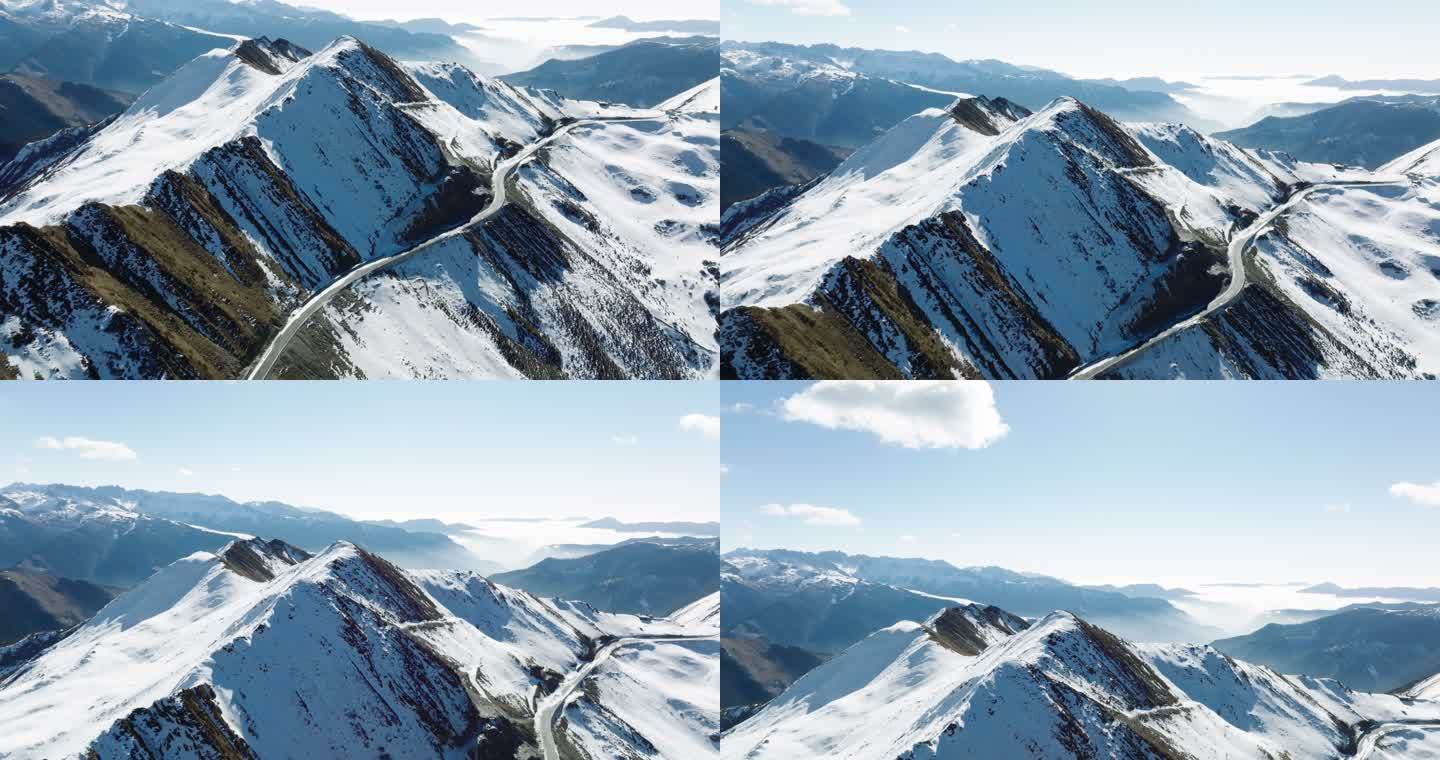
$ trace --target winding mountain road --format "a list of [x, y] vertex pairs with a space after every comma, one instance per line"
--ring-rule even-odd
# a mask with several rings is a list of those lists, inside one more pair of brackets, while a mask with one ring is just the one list
[[1356, 753], [1352, 757], [1356, 760], [1369, 760], [1376, 750], [1380, 741], [1390, 734], [1403, 730], [1414, 729], [1424, 730], [1429, 729], [1440, 730], [1440, 720], [1416, 720], [1385, 723], [1380, 724], [1362, 734], [1357, 743]]
[[473, 230], [495, 215], [508, 203], [506, 181], [513, 170], [530, 159], [537, 151], [579, 126], [608, 123], [652, 121], [668, 117], [668, 112], [658, 112], [653, 115], [616, 117], [589, 117], [564, 124], [545, 137], [527, 146], [514, 156], [497, 164], [491, 178], [491, 200], [481, 211], [464, 224], [399, 253], [371, 260], [358, 265], [312, 296], [297, 310], [293, 312], [280, 332], [273, 337], [247, 375], [248, 380], [266, 379], [287, 347], [308, 319], [330, 302], [334, 297], [364, 277], [409, 259], [440, 243]]
[[1078, 380], [1093, 380], [1109, 370], [1120, 366], [1168, 338], [1200, 322], [1226, 307], [1238, 297], [1248, 283], [1244, 266], [1245, 255], [1258, 237], [1279, 217], [1316, 191], [1329, 188], [1379, 186], [1402, 184], [1402, 180], [1387, 181], [1335, 181], [1303, 186], [1293, 190], [1284, 201], [1260, 216], [1250, 225], [1232, 235], [1228, 248], [1228, 257], [1231, 274], [1230, 284], [1204, 310], [1174, 325], [1135, 347], [1124, 352], [1099, 359], [1073, 371], [1067, 379]]
[[716, 635], [679, 636], [675, 635], [657, 635], [620, 638], [603, 646], [589, 662], [565, 678], [557, 689], [539, 702], [535, 711], [535, 731], [542, 753], [543, 760], [561, 760], [555, 736], [555, 725], [559, 714], [568, 698], [593, 670], [607, 660], [616, 649], [637, 643], [711, 640], [716, 639]]

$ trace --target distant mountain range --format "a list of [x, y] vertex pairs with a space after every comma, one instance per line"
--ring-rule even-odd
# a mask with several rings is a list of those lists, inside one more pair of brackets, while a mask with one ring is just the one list
[[1388, 598], [1427, 602], [1440, 602], [1440, 588], [1425, 587], [1343, 587], [1334, 583], [1327, 582], [1306, 587], [1301, 591], [1311, 593], [1328, 594], [1333, 596], [1367, 598], [1365, 599]]
[[831, 45], [799, 45], [726, 41], [722, 46], [723, 130], [741, 126], [767, 129], [779, 135], [850, 148], [859, 147], [924, 108], [945, 107], [961, 94], [1001, 97], [1035, 111], [1059, 97], [1077, 98], [1122, 120], [1183, 122], [1201, 130], [1211, 126], [1168, 94], [1076, 79], [1051, 71], [990, 60], [956, 61], [939, 54], [847, 48]]
[[625, 522], [612, 518], [601, 518], [583, 523], [579, 527], [584, 528], [607, 529], [630, 533], [670, 533], [697, 536], [720, 536], [720, 522], [651, 521]]
[[1214, 647], [1234, 657], [1270, 667], [1283, 673], [1333, 678], [1356, 690], [1386, 692], [1400, 690], [1440, 671], [1440, 606], [1421, 606], [1404, 609], [1385, 609], [1362, 605], [1302, 623], [1267, 625], [1251, 634], [1214, 641]]
[[1440, 94], [1440, 79], [1378, 79], [1352, 80], [1336, 75], [1330, 75], [1309, 80], [1305, 84], [1313, 86], [1321, 86], [1355, 90], [1388, 90], [1406, 92]]
[[[878, 625], [857, 618], [861, 611], [828, 613], [854, 626], [854, 632], [839, 629], [840, 621], [833, 624], [812, 623], [822, 634], [836, 638], [824, 641], [787, 639], [767, 634], [774, 641], [831, 653], [854, 642], [854, 637], [896, 620], [922, 617], [962, 599], [1000, 606], [1024, 616], [1042, 616], [1061, 608], [1100, 621], [1135, 640], [1172, 642], [1210, 640], [1217, 632], [1160, 598], [1136, 596], [1071, 584], [1059, 579], [990, 567], [959, 568], [944, 561], [853, 555], [837, 552], [810, 553], [780, 550], [741, 550], [726, 553], [725, 559], [732, 570], [722, 576], [722, 585], [758, 598], [737, 603], [724, 624], [727, 631], [739, 626], [773, 625], [775, 630], [803, 631], [817, 613], [789, 614], [776, 604], [777, 595], [799, 600], [825, 589], [823, 604], [855, 605], [881, 621]], [[851, 599], [859, 594], [875, 600]], [[893, 609], [876, 609], [889, 604]]]
[[1345, 164], [1375, 169], [1417, 148], [1440, 139], [1440, 97], [1403, 96], [1386, 98], [1357, 98], [1301, 115], [1285, 117], [1271, 116], [1245, 128], [1216, 133], [1216, 137], [1240, 146], [1286, 152], [1303, 161]]
[[588, 27], [615, 29], [633, 32], [677, 32], [691, 34], [719, 36], [721, 27], [719, 20], [657, 20], [640, 22], [620, 15], [591, 22]]
[[625, 613], [663, 616], [717, 591], [719, 587], [718, 539], [671, 544], [636, 541], [571, 559], [547, 558], [525, 569], [490, 575], [494, 581], [526, 590], [540, 596], [584, 601], [602, 610]]
[[655, 38], [638, 40], [612, 50], [581, 58], [565, 60], [553, 59], [527, 71], [503, 75], [503, 80], [515, 85], [552, 90], [567, 98], [622, 103], [642, 107], [653, 106], [673, 95], [714, 78], [719, 67], [719, 42], [715, 38], [697, 36], [686, 38]]
[[417, 33], [390, 25], [359, 22], [328, 11], [304, 8], [270, 0], [237, 3], [226, 0], [132, 0], [122, 3], [99, 0], [60, 0], [32, 3], [4, 0], [0, 8], [0, 69], [138, 94], [161, 81], [189, 61], [211, 49], [231, 47], [237, 37], [287, 38], [304, 47], [319, 49], [340, 35], [362, 36], [391, 55], [414, 60], [439, 60], [481, 65], [472, 52], [445, 34]]
[[60, 485], [15, 484], [0, 490], [0, 494], [0, 567], [19, 565], [47, 570], [57, 576], [95, 583], [129, 587], [143, 580], [157, 569], [197, 551], [214, 551], [239, 535], [277, 536], [308, 550], [318, 550], [343, 539], [385, 553], [404, 565], [492, 571], [499, 567], [474, 555], [444, 535], [369, 524], [324, 511], [303, 509], [275, 502], [239, 503], [221, 496], [142, 491], [110, 487], [89, 488]]

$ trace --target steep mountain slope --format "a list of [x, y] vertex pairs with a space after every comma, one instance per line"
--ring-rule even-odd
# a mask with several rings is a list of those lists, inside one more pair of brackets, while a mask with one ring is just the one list
[[118, 593], [116, 589], [27, 569], [13, 568], [0, 571], [0, 609], [5, 612], [0, 618], [0, 645], [9, 644], [35, 633], [64, 630], [83, 622], [112, 599]]
[[586, 677], [583, 694], [566, 706], [562, 719], [566, 744], [579, 749], [582, 757], [594, 759], [633, 756], [681, 759], [719, 757], [720, 745], [718, 693], [719, 687], [718, 640], [699, 640], [641, 642], [619, 649]]
[[123, 94], [69, 82], [62, 82], [23, 75], [9, 74], [0, 77], [0, 166], [4, 166], [28, 143], [46, 138], [62, 130], [95, 124], [125, 109], [132, 98]]
[[608, 611], [655, 615], [665, 615], [717, 591], [719, 582], [718, 540], [701, 543], [675, 545], [641, 542], [626, 544], [575, 559], [545, 559], [532, 567], [491, 576], [495, 581], [520, 588], [541, 596], [581, 600]]
[[722, 639], [720, 703], [728, 716], [749, 706], [762, 705], [781, 693], [796, 680], [822, 663], [824, 659], [815, 653], [796, 647], [773, 644], [761, 638], [744, 638], [733, 637]]
[[1356, 165], [1375, 169], [1418, 147], [1440, 139], [1440, 97], [1407, 96], [1391, 98], [1367, 98], [1350, 100], [1300, 116], [1266, 118], [1248, 127], [1214, 134], [1218, 138], [1242, 147], [1283, 151], [1303, 161]]
[[1427, 145], [1422, 146], [1411, 152], [1399, 157], [1382, 168], [1381, 172], [1396, 172], [1427, 177], [1432, 177], [1440, 176], [1440, 139]]
[[[362, 261], [380, 261], [429, 244], [425, 254], [359, 284], [374, 299], [366, 312], [351, 289], [325, 304], [355, 318], [338, 334], [323, 311], [317, 337], [280, 353], [281, 375], [689, 376], [714, 372], [713, 273], [706, 273], [703, 250], [714, 250], [713, 220], [700, 226], [719, 174], [704, 152], [718, 150], [710, 121], [703, 115], [599, 126], [586, 122], [541, 151], [549, 166], [525, 159], [494, 219], [470, 224], [492, 202], [491, 183], [502, 163], [559, 131], [575, 117], [614, 114], [616, 110], [519, 90], [452, 65], [401, 65], [355, 39], [342, 39], [314, 56], [284, 41], [253, 40], [193, 61], [79, 146], [60, 142], [49, 156], [28, 151], [18, 189], [0, 202], [0, 326], [8, 372], [24, 377], [236, 377], [259, 358], [293, 312]], [[613, 152], [650, 138], [649, 163], [623, 177], [607, 171]], [[652, 206], [595, 208], [633, 189]], [[586, 161], [552, 167], [578, 151], [583, 132]]]
[[[639, 620], [599, 616], [579, 608], [563, 610], [468, 573], [408, 573], [350, 544], [336, 544], [313, 558], [278, 541], [235, 541], [218, 554], [199, 553], [179, 561], [102, 610], [94, 619], [26, 664], [0, 687], [0, 719], [15, 729], [0, 735], [0, 752], [15, 757], [61, 756], [84, 751], [105, 759], [157, 752], [167, 757], [265, 757], [357, 755], [523, 757], [535, 753], [534, 700], [593, 655], [596, 644], [610, 635], [643, 635]], [[685, 629], [673, 625], [653, 627], [647, 635], [676, 635]], [[641, 732], [627, 749], [637, 751], [650, 739]]]
[[[1396, 286], [1356, 272], [1353, 312], [1315, 306], [1318, 279], [1291, 270], [1250, 277], [1254, 259], [1269, 254], [1275, 213], [1294, 230], [1293, 213], [1337, 194], [1397, 192], [1406, 186], [1349, 187], [1398, 179], [1298, 162], [1280, 154], [1250, 153], [1176, 125], [1123, 125], [1087, 105], [1063, 99], [1032, 115], [1005, 101], [963, 97], [948, 109], [921, 112], [856, 153], [813, 186], [771, 193], [731, 207], [724, 217], [722, 372], [731, 377], [931, 377], [1052, 378], [1121, 372], [1171, 359], [1166, 345], [1193, 339], [1216, 320], [1234, 320], [1236, 325], [1185, 364], [1202, 376], [1224, 376], [1220, 352], [1243, 353], [1228, 374], [1246, 376], [1416, 376], [1431, 337], [1420, 325], [1422, 308], [1395, 304], [1396, 296], [1421, 300], [1419, 283]], [[1414, 240], [1385, 241], [1401, 252], [1395, 265], [1410, 273], [1425, 256], [1422, 217], [1412, 219]], [[1327, 241], [1316, 238], [1283, 255], [1288, 261], [1325, 255]], [[1423, 198], [1406, 213], [1425, 213]], [[1423, 185], [1407, 191], [1424, 197]]]
[[962, 607], [949, 610], [922, 623], [904, 622], [882, 629], [803, 677], [753, 717], [723, 735], [726, 758], [821, 756], [846, 759], [991, 757], [1080, 758], [1281, 757], [1350, 758], [1368, 721], [1438, 717], [1440, 705], [1405, 703], [1395, 697], [1352, 693], [1331, 682], [1288, 679], [1262, 668], [1235, 661], [1205, 647], [1158, 645], [1136, 647], [1068, 613], [1056, 613], [1027, 628], [995, 608]]
[[1434, 327], [1440, 316], [1440, 296], [1434, 288], [1440, 277], [1440, 243], [1433, 235], [1440, 218], [1440, 168], [1418, 160], [1408, 181], [1381, 173], [1371, 186], [1325, 187], [1302, 195], [1261, 231], [1246, 260], [1247, 284], [1231, 307], [1189, 325], [1106, 373], [1106, 377], [1143, 379], [1194, 378], [1432, 378], [1440, 374], [1440, 335]]
[[510, 203], [483, 227], [454, 238], [358, 282], [304, 324], [292, 348], [278, 362], [270, 377], [555, 377], [683, 379], [714, 376], [719, 371], [715, 325], [719, 150], [715, 116], [706, 99], [691, 91], [669, 114], [623, 122], [591, 122], [570, 130], [518, 170], [507, 185]]
[[[1070, 584], [1063, 580], [991, 567], [958, 568], [944, 561], [852, 555], [839, 552], [811, 553], [776, 550], [738, 550], [726, 554], [727, 570], [722, 576], [722, 589], [732, 595], [725, 600], [725, 630], [751, 630], [777, 643], [793, 645], [820, 652], [836, 652], [875, 629], [901, 619], [919, 620], [959, 599], [997, 605], [1021, 615], [1039, 617], [1059, 608], [1083, 615], [1136, 640], [1165, 641], [1209, 640], [1219, 633], [1187, 615], [1164, 599], [1137, 597]], [[825, 639], [805, 638], [813, 619], [815, 628]], [[808, 609], [818, 603], [832, 611]], [[834, 616], [828, 624], [816, 616]], [[814, 589], [826, 589], [826, 595], [816, 595]], [[804, 600], [805, 608], [789, 609]]]
[[0, 567], [21, 567], [79, 581], [116, 586], [132, 586], [148, 577], [159, 568], [197, 551], [218, 549], [233, 537], [165, 519], [141, 514], [120, 505], [56, 497], [20, 486], [11, 486], [0, 498]]
[[641, 39], [610, 51], [574, 60], [550, 60], [531, 70], [504, 75], [503, 80], [516, 85], [553, 90], [568, 98], [584, 100], [618, 102], [640, 107], [655, 106], [673, 95], [714, 78], [720, 66], [718, 40], [706, 37], [669, 39]]
[[1440, 608], [1430, 606], [1413, 609], [1391, 609], [1369, 608], [1350, 609], [1303, 623], [1290, 625], [1270, 624], [1248, 635], [1214, 641], [1213, 647], [1237, 658], [1267, 666], [1284, 673], [1296, 673], [1336, 679], [1357, 690], [1387, 692], [1412, 685], [1440, 669]]
[[202, 549], [213, 549], [236, 535], [270, 535], [310, 551], [318, 551], [337, 541], [349, 541], [383, 554], [405, 567], [466, 569], [488, 572], [498, 570], [498, 566], [474, 555], [443, 534], [359, 522], [329, 511], [299, 508], [276, 502], [238, 502], [216, 495], [157, 492], [109, 487], [89, 488], [59, 485], [14, 484], [0, 493], [28, 505], [32, 513], [46, 510], [67, 515], [116, 515], [118, 519], [159, 519], [180, 527], [207, 531], [202, 544], [177, 546], [171, 556], [157, 555], [161, 565]]
[[762, 130], [737, 128], [722, 132], [722, 212], [735, 202], [747, 200], [770, 190], [789, 185], [800, 185], [832, 170], [849, 155], [851, 151], [797, 138], [780, 137]]

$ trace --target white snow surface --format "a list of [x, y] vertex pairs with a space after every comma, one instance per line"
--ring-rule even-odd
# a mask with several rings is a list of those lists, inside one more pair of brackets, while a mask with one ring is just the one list
[[720, 81], [718, 77], [697, 85], [692, 88], [664, 101], [656, 106], [657, 110], [668, 111], [676, 111], [692, 114], [706, 113], [719, 115], [720, 111]]
[[921, 623], [903, 621], [873, 634], [805, 675], [755, 715], [722, 736], [723, 757], [734, 759], [817, 757], [869, 760], [992, 757], [1021, 746], [1033, 757], [1070, 757], [1062, 738], [1081, 731], [1100, 757], [1145, 758], [1123, 723], [1139, 725], [1186, 756], [1256, 759], [1279, 757], [1341, 758], [1349, 736], [1338, 722], [1432, 719], [1440, 714], [1440, 703], [1405, 703], [1395, 696], [1356, 694], [1327, 679], [1290, 679], [1263, 668], [1235, 661], [1205, 646], [1103, 644], [1068, 613], [1055, 613], [1013, 636], [999, 637], [977, 656], [962, 655], [933, 639]]
[[593, 758], [628, 757], [639, 750], [633, 737], [637, 731], [655, 750], [644, 756], [680, 760], [719, 756], [720, 647], [718, 638], [707, 640], [639, 642], [620, 647], [585, 679], [585, 696], [568, 703], [564, 713], [565, 729], [570, 739]]
[[[275, 577], [259, 581], [230, 569], [219, 554], [197, 553], [172, 564], [106, 606], [93, 619], [0, 685], [0, 757], [70, 757], [97, 740], [102, 753], [118, 751], [123, 734], [106, 734], [115, 720], [197, 684], [212, 684], [228, 726], [262, 756], [332, 756], [389, 752], [399, 758], [451, 753], [430, 729], [437, 722], [462, 735], [475, 708], [460, 682], [463, 674], [484, 674], [474, 688], [507, 714], [528, 715], [536, 682], [527, 669], [533, 664], [561, 672], [574, 668], [588, 645], [582, 638], [650, 630], [670, 634], [684, 628], [570, 606], [558, 608], [522, 592], [491, 583], [470, 572], [404, 572], [373, 561], [350, 544], [341, 543], [293, 566], [285, 553], [263, 552], [262, 563]], [[351, 688], [358, 677], [369, 681], [371, 689]], [[358, 719], [367, 727], [362, 733], [349, 731]]]

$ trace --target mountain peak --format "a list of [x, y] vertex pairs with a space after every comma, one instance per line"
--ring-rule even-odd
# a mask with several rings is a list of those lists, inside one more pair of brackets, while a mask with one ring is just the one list
[[236, 540], [222, 549], [216, 556], [228, 569], [242, 576], [258, 582], [266, 582], [274, 579], [279, 571], [286, 567], [293, 566], [311, 558], [309, 553], [277, 539], [267, 540], [252, 538]]
[[246, 40], [237, 45], [233, 54], [242, 61], [263, 72], [277, 76], [282, 74], [294, 64], [311, 56], [311, 52], [293, 44], [283, 38], [274, 40], [264, 36]]

